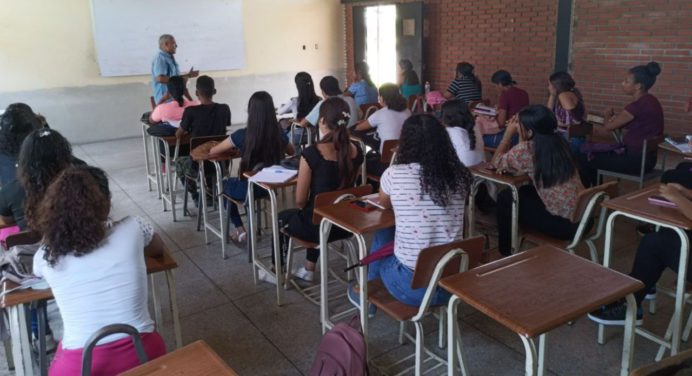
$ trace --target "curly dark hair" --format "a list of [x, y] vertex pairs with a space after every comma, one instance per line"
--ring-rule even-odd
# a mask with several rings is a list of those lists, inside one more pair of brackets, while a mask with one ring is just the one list
[[72, 163], [73, 158], [70, 144], [59, 132], [49, 129], [40, 129], [34, 131], [26, 137], [19, 152], [17, 177], [26, 192], [23, 207], [28, 227], [33, 229], [37, 219], [36, 209], [49, 185], [58, 174]]
[[0, 153], [7, 155], [13, 158], [18, 156], [22, 142], [30, 132], [36, 129], [42, 128], [43, 124], [41, 120], [33, 111], [30, 106], [23, 103], [13, 103], [8, 106], [2, 116], [0, 116]]
[[61, 256], [72, 254], [78, 257], [88, 254], [98, 246], [106, 236], [106, 223], [110, 209], [110, 199], [103, 191], [87, 166], [69, 167], [62, 171], [50, 185], [46, 191], [45, 197], [38, 207], [38, 218], [35, 229], [43, 235], [44, 258], [50, 266], [55, 266]]
[[452, 194], [461, 194], [464, 198], [468, 195], [472, 181], [472, 175], [468, 168], [462, 164], [458, 158], [447, 133], [444, 127], [437, 118], [429, 114], [418, 114], [410, 117], [404, 122], [400, 138], [395, 164], [405, 164], [416, 163], [420, 164], [420, 181], [423, 194], [428, 194], [436, 205], [446, 207], [450, 202]]

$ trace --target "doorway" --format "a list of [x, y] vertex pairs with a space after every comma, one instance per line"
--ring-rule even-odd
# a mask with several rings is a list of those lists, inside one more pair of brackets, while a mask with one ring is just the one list
[[422, 57], [423, 7], [423, 2], [412, 2], [414, 3], [365, 6], [353, 6], [354, 62], [364, 61], [368, 63], [372, 80], [378, 87], [382, 84], [387, 82], [396, 83], [398, 78], [398, 60], [407, 59], [411, 61], [417, 73], [421, 76], [423, 67]]

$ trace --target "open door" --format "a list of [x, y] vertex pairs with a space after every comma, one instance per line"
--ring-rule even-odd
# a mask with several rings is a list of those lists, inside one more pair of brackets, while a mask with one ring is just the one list
[[355, 62], [366, 61], [370, 68], [370, 75], [377, 86], [387, 82], [397, 83], [398, 61], [403, 58], [408, 59], [412, 62], [417, 73], [421, 76], [423, 65], [423, 2], [414, 2], [413, 3], [364, 6], [354, 6], [352, 10], [354, 42], [353, 49]]

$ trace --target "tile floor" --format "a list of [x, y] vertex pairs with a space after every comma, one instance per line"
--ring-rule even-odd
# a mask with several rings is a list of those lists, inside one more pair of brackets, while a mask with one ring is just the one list
[[[164, 212], [155, 192], [148, 190], [145, 179], [141, 139], [136, 138], [73, 146], [75, 154], [89, 163], [104, 169], [109, 174], [113, 199], [113, 219], [129, 215], [138, 215], [151, 219], [180, 266], [175, 273], [184, 343], [204, 339], [239, 375], [305, 375], [310, 368], [316, 347], [321, 337], [318, 309], [293, 290], [286, 291], [284, 306], [276, 307], [274, 287], [263, 282], [255, 286], [245, 251], [229, 244], [229, 258], [221, 259], [219, 239], [206, 244], [202, 233], [195, 230], [195, 218], [179, 216], [178, 222], [172, 222], [171, 212]], [[618, 375], [621, 355], [621, 330], [611, 329], [606, 331], [607, 343], [601, 346], [596, 343], [596, 326], [585, 317], [576, 321], [573, 326], [564, 326], [549, 334], [547, 365], [549, 375]], [[519, 338], [484, 315], [467, 307], [461, 307], [460, 319], [465, 352], [472, 375], [522, 375], [524, 371], [524, 352]], [[381, 366], [390, 364], [400, 356], [414, 351], [412, 345], [399, 346], [397, 340], [398, 324], [379, 313], [371, 322], [370, 348], [376, 366], [375, 373], [390, 374]], [[616, 269], [627, 272], [638, 240], [633, 223], [622, 220], [617, 226], [613, 263]], [[672, 309], [672, 300], [664, 297], [659, 300], [658, 314], [645, 316], [645, 327], [661, 332], [665, 329]], [[658, 346], [640, 337], [636, 337], [634, 364], [639, 366], [653, 361]], [[161, 331], [171, 349], [173, 342], [171, 317], [164, 311], [164, 321]], [[430, 348], [435, 348], [437, 325], [432, 320], [426, 324]], [[7, 369], [4, 353], [0, 350], [0, 375], [14, 375]], [[58, 322], [51, 324], [59, 337], [61, 329]], [[163, 286], [165, 280], [161, 278], [157, 281]], [[664, 278], [672, 280], [670, 272]]]

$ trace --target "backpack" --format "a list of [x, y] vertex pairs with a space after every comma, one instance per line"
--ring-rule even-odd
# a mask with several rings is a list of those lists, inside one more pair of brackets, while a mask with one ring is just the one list
[[362, 333], [359, 318], [356, 314], [349, 323], [343, 322], [338, 323], [324, 335], [318, 347], [313, 364], [308, 374], [311, 376], [360, 376], [369, 374], [367, 363], [366, 346], [366, 342]]

